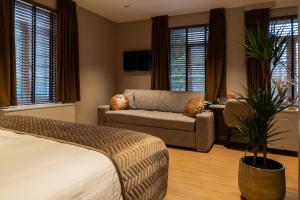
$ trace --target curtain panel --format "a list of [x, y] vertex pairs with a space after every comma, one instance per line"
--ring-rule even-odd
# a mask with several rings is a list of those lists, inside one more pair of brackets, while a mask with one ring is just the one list
[[152, 18], [152, 71], [151, 84], [151, 88], [155, 90], [169, 90], [170, 86], [169, 85], [169, 67], [168, 63], [169, 43], [169, 39], [168, 20], [168, 16], [158, 16], [160, 17], [156, 17]]
[[57, 102], [70, 103], [80, 101], [80, 94], [79, 59], [79, 55], [78, 32], [78, 24], [77, 20], [76, 5], [74, 1], [68, 0], [57, 0], [58, 10], [58, 40], [57, 73], [56, 94], [56, 98]]
[[206, 68], [206, 99], [210, 101], [215, 101], [219, 97], [227, 95], [226, 82], [226, 30], [225, 9], [223, 8], [217, 8], [219, 9], [214, 9], [210, 11], [209, 29], [208, 50], [208, 58]]
[[14, 0], [0, 0], [0, 107], [4, 107], [13, 106], [17, 105], [16, 82], [16, 67], [15, 48], [15, 44], [14, 21]]
[[[248, 89], [250, 89], [250, 91], [264, 88], [264, 82], [265, 76], [263, 73], [263, 71], [260, 63], [258, 59], [252, 58], [246, 58], [247, 83]], [[250, 30], [254, 32], [257, 31], [258, 27], [263, 31], [268, 32], [269, 14], [269, 9], [267, 8], [265, 9], [261, 9], [253, 10], [245, 12], [245, 22], [246, 30]], [[245, 42], [246, 42], [247, 45], [247, 39]]]

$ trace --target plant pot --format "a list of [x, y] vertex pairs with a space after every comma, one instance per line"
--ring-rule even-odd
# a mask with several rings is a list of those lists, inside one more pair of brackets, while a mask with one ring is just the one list
[[[249, 164], [249, 160], [253, 159], [253, 157], [248, 156], [240, 159], [239, 166], [238, 183], [241, 194], [245, 199], [250, 200], [282, 200], [285, 198], [286, 188], [285, 173], [285, 169], [283, 165], [273, 160], [268, 159], [268, 163], [273, 163], [273, 169], [266, 169], [258, 168], [254, 167]], [[259, 157], [260, 161], [262, 161], [262, 157]]]

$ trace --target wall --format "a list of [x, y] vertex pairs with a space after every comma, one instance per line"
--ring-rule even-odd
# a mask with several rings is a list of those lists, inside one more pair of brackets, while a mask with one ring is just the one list
[[[124, 72], [122, 68], [123, 65], [122, 60], [122, 52], [128, 50], [151, 49], [151, 20], [145, 20], [135, 22], [121, 23], [117, 25], [117, 72], [118, 76], [117, 81], [117, 91], [120, 92], [127, 88], [133, 88], [150, 89], [151, 85], [151, 72]], [[227, 72], [228, 86], [228, 91], [241, 89], [240, 83], [244, 83], [246, 77], [240, 74], [245, 74], [244, 63], [244, 55], [238, 42], [243, 39], [243, 19], [239, 16], [243, 14], [243, 8], [226, 9], [227, 27], [235, 23], [235, 29], [227, 28], [228, 32], [227, 34], [228, 40], [227, 50], [228, 54], [227, 62], [228, 68]], [[209, 24], [209, 12], [183, 15], [169, 17], [169, 27], [175, 27], [205, 24]], [[230, 78], [232, 77], [239, 77], [236, 79]]]
[[[142, 20], [144, 21], [139, 21], [117, 24], [117, 70], [117, 92], [121, 92], [127, 88], [133, 88], [150, 89], [151, 83], [151, 72], [123, 72], [122, 53], [129, 50], [151, 49], [151, 20]], [[243, 86], [247, 86], [246, 77], [245, 54], [244, 49], [239, 42], [244, 41], [244, 14], [245, 8], [240, 7], [234, 8], [226, 9], [227, 39], [227, 93], [232, 94], [235, 92], [243, 92]], [[203, 24], [209, 24], [209, 12], [204, 12], [202, 13], [198, 13], [185, 15], [173, 16], [169, 17], [169, 27], [176, 27]], [[271, 11], [271, 16], [279, 16], [296, 14], [296, 7], [285, 8], [275, 9]], [[269, 6], [269, 4], [262, 4], [261, 7]], [[245, 9], [252, 9], [250, 6]], [[255, 8], [260, 7], [257, 4]]]
[[240, 43], [240, 42], [244, 41], [245, 37], [244, 30], [244, 8], [238, 8], [226, 9], [226, 14], [227, 48], [227, 73], [226, 71], [227, 79], [227, 94], [233, 94], [236, 92], [243, 92], [243, 88], [247, 86], [245, 58], [245, 53], [244, 49]]
[[116, 73], [117, 92], [123, 92], [123, 90], [127, 88], [146, 89], [151, 89], [151, 72], [127, 72], [123, 71], [123, 51], [137, 50], [150, 49], [151, 47], [151, 20], [146, 20], [144, 21], [140, 21], [127, 23], [123, 23], [117, 24], [117, 50], [115, 55], [116, 57], [116, 64], [117, 68]]
[[79, 50], [80, 72], [81, 102], [76, 103], [77, 121], [81, 123], [93, 124], [97, 124], [97, 106], [103, 104], [107, 104], [115, 91], [115, 37], [116, 39], [115, 30], [115, 23], [112, 22], [105, 19], [82, 8], [78, 7], [77, 11], [79, 32]]
[[[110, 97], [115, 93], [115, 65], [116, 67], [115, 58], [116, 46], [115, 42], [116, 36], [116, 28], [114, 23], [102, 17], [82, 8], [77, 5], [77, 11], [79, 35], [79, 52], [81, 92], [81, 101], [76, 104], [76, 121], [82, 123], [93, 124], [97, 124], [97, 106], [101, 104], [105, 104], [109, 102]], [[55, 9], [56, 7], [56, 0], [34, 0], [39, 3]]]
[[57, 0], [32, 0], [40, 4], [47, 6], [51, 8], [56, 9], [57, 5]]
[[[151, 27], [152, 23], [151, 20], [142, 20], [133, 22], [121, 23], [117, 24], [117, 43], [116, 62], [117, 60], [116, 71], [117, 77], [116, 84], [116, 88], [118, 93], [122, 93], [125, 89], [129, 88], [140, 89], [151, 89], [151, 72], [143, 72], [139, 71], [135, 72], [125, 72], [123, 69], [123, 52], [133, 50], [140, 50], [151, 49]], [[209, 18], [209, 12], [203, 12], [205, 13], [192, 14], [170, 17], [169, 22], [169, 26], [172, 27], [182, 26], [207, 23]]]

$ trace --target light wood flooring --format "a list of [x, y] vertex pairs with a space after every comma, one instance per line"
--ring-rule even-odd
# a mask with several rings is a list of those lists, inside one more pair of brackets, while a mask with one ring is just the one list
[[[240, 194], [237, 181], [238, 165], [239, 159], [244, 155], [243, 151], [228, 149], [222, 145], [214, 145], [214, 146], [209, 153], [202, 153], [188, 150], [169, 148], [170, 159], [169, 178], [169, 185], [166, 200], [240, 200]], [[269, 154], [269, 158], [279, 161], [285, 165], [286, 169], [286, 175], [287, 187], [286, 200], [298, 200], [298, 157]]]

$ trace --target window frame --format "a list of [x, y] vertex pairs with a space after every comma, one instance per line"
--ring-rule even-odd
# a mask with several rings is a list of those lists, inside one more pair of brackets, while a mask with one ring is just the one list
[[[295, 80], [295, 75], [297, 76], [295, 73], [295, 68], [299, 66], [294, 66], [296, 65], [295, 58], [296, 51], [295, 46], [295, 41], [297, 41], [297, 35], [296, 37], [293, 33], [290, 37], [291, 37], [291, 58], [291, 69], [286, 73], [290, 73], [291, 80]], [[268, 29], [269, 30], [270, 24], [272, 21], [281, 20], [291, 20], [292, 23], [294, 21], [292, 20], [297, 20], [297, 15], [286, 15], [282, 16], [274, 16], [269, 18]], [[295, 94], [295, 90], [297, 87], [299, 91], [298, 83], [300, 78], [296, 84], [296, 87], [295, 85], [291, 85], [291, 96], [294, 100], [299, 95]], [[291, 26], [292, 30], [290, 31], [294, 32], [293, 28], [295, 27]], [[298, 28], [299, 26], [299, 18], [298, 20]], [[287, 47], [287, 51], [289, 48], [290, 47]], [[298, 45], [299, 47], [299, 42]], [[299, 78], [299, 73], [298, 76]], [[267, 32], [269, 33], [271, 32]], [[299, 33], [298, 34], [299, 36]]]
[[[58, 28], [58, 14], [57, 10], [47, 6], [31, 0], [16, 0], [14, 7], [18, 3], [23, 3], [32, 6], [32, 16], [33, 14], [32, 22], [32, 26], [30, 30], [32, 33], [32, 44], [30, 48], [32, 52], [31, 77], [31, 85], [29, 86], [31, 90], [30, 100], [26, 101], [24, 100], [20, 102], [17, 94], [18, 105], [27, 105], [44, 104], [48, 104], [57, 103], [55, 98], [56, 88], [56, 80], [57, 54]], [[49, 62], [49, 85], [48, 87], [49, 91], [47, 95], [43, 97], [43, 96], [37, 99], [36, 96], [36, 56], [37, 52], [36, 37], [37, 33], [36, 30], [37, 24], [36, 19], [37, 13], [36, 9], [44, 10], [49, 12], [49, 24], [50, 22], [49, 29], [49, 57], [47, 61]], [[16, 19], [16, 15], [14, 13], [14, 23]], [[15, 37], [15, 42], [17, 45], [17, 41]], [[47, 102], [42, 100], [47, 99]], [[53, 32], [56, 30], [56, 33]]]
[[[190, 45], [188, 43], [188, 29], [193, 28], [199, 28], [203, 27], [205, 28], [205, 32], [208, 31], [208, 34], [205, 34], [205, 41], [208, 41], [206, 42], [204, 43], [205, 55], [204, 66], [205, 64], [204, 71], [205, 69], [204, 79], [205, 87], [203, 92], [205, 92], [207, 87], [206, 81], [207, 79], [206, 73], [207, 67], [207, 60], [208, 42], [209, 27], [209, 23], [204, 23], [206, 24], [200, 24], [184, 26], [169, 27], [168, 32], [168, 45], [169, 43], [168, 52], [168, 59], [169, 71], [171, 75], [171, 40], [170, 42], [171, 36], [170, 38], [171, 32], [172, 30], [183, 29], [185, 29], [186, 36], [185, 41], [185, 50], [186, 58], [185, 67], [185, 91], [189, 91], [189, 84], [188, 67], [189, 55], [188, 50], [190, 46], [201, 45], [202, 45], [202, 43]], [[170, 91], [171, 89], [171, 79], [169, 74], [169, 79]]]

